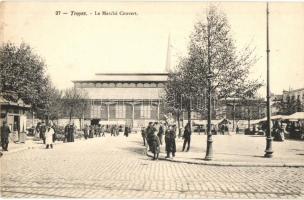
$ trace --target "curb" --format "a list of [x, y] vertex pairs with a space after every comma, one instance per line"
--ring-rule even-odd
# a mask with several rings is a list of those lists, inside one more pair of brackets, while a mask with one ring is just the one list
[[[44, 146], [46, 145], [41, 143], [37, 143], [39, 144], [35, 143], [30, 145], [29, 146], [18, 148], [11, 150], [7, 151], [9, 152], [1, 151], [0, 152], [2, 153], [1, 157], [5, 155], [8, 155], [19, 152], [26, 150], [32, 149], [36, 149]], [[61, 142], [54, 145], [59, 145], [64, 144], [66, 143]], [[81, 140], [75, 140], [75, 142], [79, 141]]]
[[[293, 167], [295, 168], [304, 167], [304, 163], [257, 163], [239, 162], [234, 162], [216, 161], [210, 161], [202, 160], [197, 162], [193, 161], [182, 160], [170, 159], [162, 158], [158, 158], [158, 160], [172, 162], [188, 164], [206, 165], [213, 166], [225, 166], [244, 167]], [[153, 156], [150, 152], [146, 152], [146, 155], [149, 157], [153, 158]]]

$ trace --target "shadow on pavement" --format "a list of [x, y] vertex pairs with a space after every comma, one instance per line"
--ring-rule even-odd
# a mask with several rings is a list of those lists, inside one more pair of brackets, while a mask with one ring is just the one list
[[253, 137], [266, 137], [263, 135], [248, 135], [246, 136]]
[[146, 150], [144, 146], [142, 147], [128, 147], [120, 148], [121, 150], [129, 152], [140, 155], [146, 155], [145, 152]]

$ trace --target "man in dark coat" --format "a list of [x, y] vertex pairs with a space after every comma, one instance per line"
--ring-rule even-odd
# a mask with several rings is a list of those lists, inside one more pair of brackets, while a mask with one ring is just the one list
[[153, 126], [153, 122], [149, 122], [149, 124], [146, 130], [146, 132], [147, 142], [150, 150], [151, 152], [152, 146], [152, 142], [154, 137], [154, 133], [156, 130], [157, 129]]
[[172, 157], [175, 157], [176, 147], [175, 139], [176, 137], [175, 126], [173, 125], [169, 125], [168, 129], [166, 131], [165, 136], [166, 150], [167, 154], [166, 158], [170, 158], [170, 153], [172, 153]]
[[145, 128], [143, 127], [142, 126], [141, 133], [143, 139], [143, 143], [145, 147], [146, 145], [146, 137], [147, 137]]
[[188, 152], [190, 148], [191, 134], [191, 130], [190, 123], [187, 123], [187, 126], [186, 124], [183, 136], [184, 140], [183, 147], [182, 151], [184, 151], [186, 146], [186, 144], [188, 144], [187, 149], [186, 151]]
[[40, 127], [40, 137], [43, 141], [43, 144], [45, 144], [46, 136], [45, 137], [46, 131], [46, 126], [44, 122], [43, 121]]
[[73, 124], [71, 122], [71, 124], [66, 126], [65, 130], [65, 134], [67, 139], [67, 142], [74, 142], [74, 135], [75, 129]]
[[160, 145], [162, 145], [163, 141], [162, 143], [164, 132], [164, 127], [160, 122], [159, 130], [157, 136], [159, 137]]
[[73, 125], [72, 123], [69, 127], [69, 142], [74, 142], [74, 135], [76, 130], [75, 129], [74, 123]]
[[9, 128], [9, 125], [8, 127], [6, 120], [5, 122], [4, 120], [3, 125], [1, 128], [1, 140], [2, 150], [4, 151], [8, 151], [9, 137], [9, 135], [11, 132]]
[[105, 126], [103, 125], [102, 124], [101, 129], [102, 137], [105, 137]]
[[156, 134], [157, 130], [155, 126], [157, 125], [152, 123], [154, 122], [149, 122], [149, 125], [147, 129], [146, 130], [147, 138], [147, 142], [149, 146], [149, 150], [154, 154], [153, 159], [153, 160], [158, 159], [160, 151], [160, 142], [158, 136]]
[[84, 138], [87, 139], [89, 135], [89, 126], [86, 124], [83, 131], [84, 131]]
[[125, 126], [124, 134], [127, 138], [129, 134], [129, 130], [128, 126]]
[[94, 134], [94, 130], [93, 125], [90, 125], [89, 134], [89, 138], [93, 138]]

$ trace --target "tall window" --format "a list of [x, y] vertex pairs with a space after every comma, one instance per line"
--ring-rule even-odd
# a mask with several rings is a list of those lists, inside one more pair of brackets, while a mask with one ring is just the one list
[[141, 107], [140, 112], [140, 116], [141, 118], [150, 119], [151, 117], [151, 106], [148, 104], [142, 104]]
[[115, 109], [116, 114], [115, 112], [116, 118], [122, 119], [120, 118], [125, 118], [126, 114], [126, 108], [122, 102], [120, 102], [116, 104], [116, 111]]

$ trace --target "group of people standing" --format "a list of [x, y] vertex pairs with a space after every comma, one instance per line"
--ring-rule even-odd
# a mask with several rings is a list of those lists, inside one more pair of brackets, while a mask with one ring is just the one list
[[43, 121], [41, 122], [39, 122], [36, 127], [36, 131], [39, 135], [39, 137], [43, 142], [43, 144], [45, 144], [47, 149], [49, 148], [53, 148], [53, 145], [56, 139], [55, 128], [52, 122], [53, 121], [48, 121], [50, 122], [46, 123]]
[[[170, 156], [175, 157], [176, 149], [176, 132], [177, 128], [175, 124], [169, 125], [171, 124], [164, 123], [164, 124], [156, 122], [149, 122], [149, 124], [147, 128], [142, 128], [141, 132], [143, 139], [144, 146], [146, 146], [146, 140], [148, 145], [149, 149], [153, 154], [153, 160], [158, 159], [160, 151], [160, 146], [163, 145], [163, 136], [164, 136], [166, 155], [167, 153], [166, 158], [170, 158]], [[185, 127], [183, 135], [184, 140], [183, 149], [182, 151], [184, 151], [187, 144], [187, 149], [185, 150], [189, 151], [190, 147], [191, 135], [191, 130], [189, 122]]]
[[88, 125], [86, 124], [83, 130], [84, 132], [84, 137], [85, 139], [92, 138], [95, 136], [96, 137], [105, 137], [105, 126], [103, 125], [97, 124], [99, 125]]
[[111, 136], [119, 136], [120, 131], [121, 132], [124, 132], [124, 136], [128, 137], [131, 132], [131, 127], [127, 125], [124, 126], [124, 130], [123, 131], [123, 127], [121, 124], [120, 126], [116, 125], [111, 125], [113, 126], [110, 126], [107, 128], [111, 134]]

